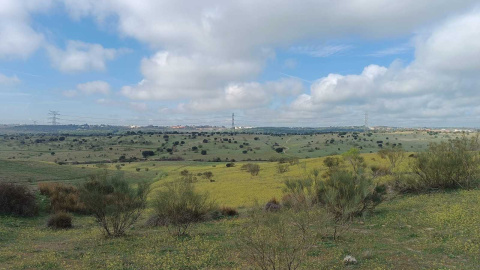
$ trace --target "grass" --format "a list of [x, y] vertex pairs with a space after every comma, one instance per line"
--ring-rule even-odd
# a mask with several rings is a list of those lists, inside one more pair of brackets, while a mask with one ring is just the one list
[[[322, 142], [337, 135], [326, 135], [280, 137], [274, 136], [259, 136], [259, 140], [253, 140], [254, 135], [236, 135], [237, 143], [202, 143], [203, 137], [188, 140], [174, 155], [184, 155], [187, 161], [171, 161], [167, 162], [151, 161], [123, 163], [120, 169], [131, 182], [145, 180], [154, 182], [152, 196], [168, 182], [177, 180], [182, 170], [187, 170], [195, 175], [208, 171], [213, 173], [214, 183], [199, 176], [195, 186], [200, 191], [209, 193], [219, 206], [228, 206], [240, 208], [241, 217], [197, 224], [188, 237], [174, 238], [163, 228], [149, 228], [143, 226], [151, 208], [124, 238], [111, 239], [103, 237], [93, 218], [86, 216], [74, 216], [72, 229], [56, 231], [46, 228], [47, 214], [33, 218], [20, 218], [0, 216], [0, 269], [246, 269], [250, 269], [236, 247], [236, 238], [239, 227], [245, 221], [244, 212], [257, 202], [261, 205], [273, 197], [281, 198], [284, 179], [304, 177], [317, 167], [321, 175], [325, 169], [322, 156], [336, 152], [340, 153], [355, 145], [351, 140], [327, 146]], [[477, 269], [480, 255], [480, 190], [473, 190], [413, 195], [401, 195], [379, 205], [374, 215], [362, 218], [351, 226], [351, 230], [341, 235], [341, 240], [334, 242], [328, 237], [322, 238], [309, 253], [302, 267], [308, 269]], [[45, 144], [31, 146], [19, 144], [24, 137], [0, 138], [0, 181], [24, 182], [34, 185], [42, 181], [52, 181], [78, 183], [90, 174], [103, 169], [118, 171], [116, 167], [119, 163], [108, 163], [100, 167], [91, 164], [75, 165], [57, 165], [54, 160], [67, 160], [88, 161], [115, 158], [122, 154], [140, 157], [142, 150], [155, 149], [164, 141], [162, 137], [134, 135], [120, 138], [103, 136], [84, 136], [88, 143], [92, 142], [97, 148], [92, 149], [87, 145], [76, 145], [69, 136], [64, 142], [49, 142]], [[409, 132], [403, 133], [371, 135], [373, 142], [364, 142], [363, 155], [367, 164], [387, 165], [387, 161], [369, 151], [377, 151], [376, 140], [401, 141], [407, 151], [423, 149], [429, 142], [447, 139], [446, 134], [437, 136]], [[241, 165], [251, 161], [237, 162], [235, 167], [227, 168], [224, 162], [191, 161], [198, 158], [211, 158], [217, 155], [223, 159], [227, 157], [240, 159], [294, 156], [302, 158], [298, 165], [291, 165], [286, 173], [277, 173], [277, 162], [258, 162], [261, 169], [258, 176], [251, 176], [248, 172], [241, 170]], [[353, 255], [360, 263], [345, 268], [341, 260], [347, 255]], [[207, 157], [189, 150], [193, 146], [202, 144], [209, 151]], [[249, 142], [250, 147], [261, 147], [244, 155], [238, 146], [241, 142]], [[270, 147], [275, 143], [288, 148], [285, 154], [278, 154]], [[397, 170], [405, 170], [410, 158], [406, 158]], [[184, 135], [170, 136], [169, 143], [182, 139]], [[133, 144], [119, 143], [119, 139], [129, 141], [134, 140]], [[381, 182], [390, 180], [388, 176], [376, 179]], [[320, 150], [309, 151], [319, 144]], [[314, 227], [317, 232], [325, 229]]]
[[[225, 220], [198, 224], [188, 238], [173, 238], [162, 228], [146, 228], [141, 226], [141, 221], [125, 238], [105, 239], [97, 229], [92, 218], [83, 216], [75, 216], [73, 229], [56, 231], [45, 228], [46, 215], [41, 217], [25, 219], [8, 217], [1, 217], [0, 225], [0, 269], [153, 269], [244, 269], [249, 267], [242, 259], [235, 246], [235, 233], [243, 218]], [[303, 267], [309, 269], [344, 269], [342, 258], [347, 255], [353, 255], [360, 262], [352, 269], [476, 269], [480, 256], [480, 215], [480, 191], [475, 190], [410, 196], [403, 196], [380, 205], [374, 215], [354, 224], [349, 232], [343, 234], [340, 241], [334, 243], [327, 238], [320, 242], [309, 253]]]

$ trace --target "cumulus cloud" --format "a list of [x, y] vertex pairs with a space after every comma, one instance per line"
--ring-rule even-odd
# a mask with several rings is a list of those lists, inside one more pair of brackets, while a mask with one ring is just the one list
[[250, 79], [261, 71], [261, 66], [257, 60], [249, 59], [232, 59], [234, 60], [216, 58], [198, 54], [189, 56], [178, 55], [167, 51], [163, 51], [157, 53], [150, 58], [143, 59], [141, 65], [141, 71], [145, 78], [138, 85], [123, 87], [122, 92], [125, 96], [134, 99], [155, 99], [159, 100], [189, 98], [211, 97], [221, 93], [221, 87], [232, 81]]
[[263, 83], [254, 82], [242, 83], [233, 83], [224, 88], [221, 94], [212, 98], [204, 98], [196, 99], [187, 104], [180, 104], [179, 107], [181, 110], [201, 112], [229, 110], [236, 109], [248, 109], [261, 107], [270, 104], [274, 98], [285, 97], [289, 97], [297, 95], [303, 91], [303, 85], [299, 80], [293, 79], [282, 79], [277, 81], [271, 81]]
[[47, 46], [48, 54], [53, 67], [63, 72], [76, 73], [74, 72], [97, 71], [102, 71], [106, 69], [106, 62], [115, 59], [120, 54], [126, 51], [125, 49], [117, 49], [105, 48], [99, 44], [92, 44], [79, 41], [75, 41], [69, 40], [64, 51], [51, 45]]
[[52, 4], [52, 0], [40, 0], [36, 1], [24, 0], [3, 0], [0, 5], [0, 58], [12, 59], [13, 58], [26, 58], [34, 52], [43, 44], [44, 40], [43, 34], [38, 32], [30, 25], [31, 15], [35, 13], [43, 12], [49, 9]]
[[[237, 84], [245, 84], [257, 78], [263, 69], [267, 60], [274, 57], [276, 48], [286, 48], [307, 41], [312, 44], [328, 44], [330, 40], [351, 35], [367, 38], [379, 38], [410, 34], [422, 26], [443, 17], [448, 12], [460, 11], [477, 3], [477, 0], [443, 1], [426, 0], [385, 1], [379, 0], [369, 1], [368, 4], [354, 0], [338, 2], [328, 0], [296, 2], [286, 0], [274, 1], [220, 1], [216, 0], [187, 2], [171, 1], [144, 1], [140, 4], [128, 0], [108, 1], [87, 0], [76, 6], [77, 1], [66, 1], [66, 6], [73, 18], [77, 19], [90, 15], [102, 25], [111, 20], [116, 23], [118, 32], [122, 35], [134, 38], [149, 45], [152, 49], [158, 52], [151, 57], [142, 60], [141, 67], [143, 78], [138, 84], [123, 87], [122, 92], [127, 98], [141, 100], [181, 100], [188, 99], [193, 104], [200, 99], [210, 99], [217, 96], [227, 96], [226, 90]], [[349, 45], [330, 45], [318, 47], [297, 47], [299, 52], [319, 57], [325, 57], [348, 49]]]
[[479, 58], [480, 54], [480, 11], [475, 11], [449, 20], [437, 27], [429, 34], [416, 36], [415, 55], [415, 61], [403, 67], [399, 62], [395, 62], [389, 67], [374, 65], [366, 66], [362, 73], [349, 75], [331, 74], [318, 80], [311, 85], [310, 93], [300, 95], [290, 104], [289, 110], [295, 112], [341, 110], [345, 113], [358, 114], [363, 111], [369, 111], [395, 119], [414, 119], [429, 119], [441, 122], [450, 119], [459, 119], [463, 117], [471, 117], [478, 109], [480, 96], [477, 92], [480, 86], [480, 79], [477, 75], [480, 70]]
[[111, 87], [110, 86], [107, 82], [101, 81], [91, 81], [93, 82], [89, 82], [77, 85], [75, 90], [67, 90], [63, 92], [63, 95], [67, 97], [74, 97], [78, 95], [92, 95], [96, 94], [105, 95], [109, 95]]
[[19, 80], [17, 76], [14, 76], [10, 77], [0, 73], [0, 85], [12, 85], [20, 83], [20, 78]]

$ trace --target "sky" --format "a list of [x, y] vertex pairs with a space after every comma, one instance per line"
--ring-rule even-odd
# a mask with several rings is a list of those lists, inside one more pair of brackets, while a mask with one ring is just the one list
[[242, 0], [235, 1], [213, 0], [196, 1], [164, 0], [0, 0], [0, 124], [49, 124], [49, 111], [59, 111], [60, 124], [169, 125], [209, 125], [230, 126], [233, 112], [236, 126], [298, 126], [313, 127], [363, 125], [367, 113], [369, 126], [432, 127], [480, 127], [480, 4], [478, 0], [367, 0], [274, 0], [264, 1]]

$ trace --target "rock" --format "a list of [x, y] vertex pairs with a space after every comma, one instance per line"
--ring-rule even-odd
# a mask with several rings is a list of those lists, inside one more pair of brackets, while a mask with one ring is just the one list
[[347, 265], [356, 264], [357, 262], [357, 260], [355, 259], [356, 258], [350, 255], [347, 255], [343, 260], [344, 264]]

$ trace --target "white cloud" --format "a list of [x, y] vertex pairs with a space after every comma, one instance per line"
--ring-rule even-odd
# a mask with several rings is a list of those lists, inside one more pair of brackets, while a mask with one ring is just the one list
[[361, 74], [342, 75], [338, 74], [330, 74], [312, 84], [309, 94], [300, 95], [290, 104], [289, 109], [293, 112], [331, 112], [336, 110], [343, 111], [343, 118], [359, 114], [366, 110], [385, 118], [383, 123], [387, 124], [389, 119], [401, 120], [412, 119], [409, 124], [414, 124], [417, 119], [431, 119], [427, 124], [449, 122], [457, 125], [467, 117], [470, 121], [473, 114], [479, 110], [480, 98], [478, 91], [480, 87], [480, 79], [477, 75], [480, 70], [480, 30], [480, 11], [475, 11], [447, 21], [436, 28], [429, 34], [416, 37], [415, 53], [416, 59], [407, 66], [402, 66], [399, 62], [395, 62], [389, 67], [374, 65], [367, 66]]
[[276, 81], [271, 81], [263, 83], [254, 82], [244, 83], [233, 83], [224, 88], [222, 93], [212, 98], [203, 98], [197, 99], [187, 104], [180, 104], [179, 108], [184, 111], [206, 112], [211, 111], [217, 111], [237, 109], [248, 109], [262, 107], [271, 103], [274, 98], [285, 97], [289, 97], [297, 95], [303, 91], [303, 85], [299, 80], [291, 79], [283, 79]]
[[[461, 11], [477, 3], [477, 0], [442, 1], [429, 0], [421, 1], [415, 0], [395, 1], [373, 0], [366, 3], [356, 0], [350, 0], [338, 2], [328, 0], [297, 2], [287, 0], [273, 1], [227, 1], [213, 0], [188, 2], [147, 0], [140, 2], [125, 0], [110, 1], [84, 0], [81, 5], [69, 0], [65, 3], [72, 17], [76, 19], [91, 15], [103, 27], [112, 21], [116, 23], [118, 32], [123, 36], [131, 37], [145, 43], [158, 52], [150, 58], [142, 60], [142, 69], [143, 79], [136, 85], [123, 87], [122, 92], [129, 99], [186, 100], [192, 101], [225, 95], [224, 90], [231, 85], [245, 83], [256, 79], [266, 64], [267, 60], [274, 57], [274, 49], [287, 48], [295, 44], [331, 44], [330, 40], [340, 40], [347, 36], [371, 38], [396, 37], [400, 35], [407, 35], [427, 24], [444, 17], [446, 13]], [[325, 57], [348, 49], [348, 45], [328, 45], [322, 47], [302, 48], [298, 51], [318, 57]]]
[[117, 49], [105, 48], [99, 44], [91, 44], [79, 41], [73, 41], [71, 40], [67, 42], [66, 49], [62, 50], [50, 45], [47, 48], [48, 54], [53, 67], [63, 72], [68, 72], [72, 73], [76, 72], [95, 71], [102, 71], [106, 69], [106, 62], [115, 59], [120, 54], [126, 51], [125, 49]]
[[12, 85], [17, 84], [21, 82], [19, 78], [16, 76], [9, 77], [5, 75], [0, 73], [0, 85]]
[[80, 95], [93, 95], [97, 94], [104, 95], [109, 95], [111, 87], [110, 86], [107, 82], [101, 81], [91, 81], [93, 82], [89, 82], [77, 85], [75, 90], [67, 90], [63, 92], [63, 95], [67, 97], [74, 97]]
[[17, 58], [21, 58], [25, 59], [38, 49], [43, 44], [44, 40], [43, 34], [39, 33], [30, 25], [31, 15], [35, 13], [43, 12], [49, 9], [52, 5], [52, 0], [39, 0], [35, 1], [27, 0], [2, 0], [0, 4], [0, 58], [10, 59]]
[[159, 100], [170, 99], [212, 97], [220, 93], [222, 87], [232, 81], [249, 79], [261, 72], [261, 64], [257, 61], [250, 59], [240, 59], [226, 60], [200, 55], [184, 56], [169, 52], [162, 51], [147, 59], [142, 59], [141, 69], [145, 79], [137, 85], [123, 87], [122, 92], [125, 96], [134, 99], [155, 99]]
[[82, 93], [88, 95], [95, 94], [99, 94], [108, 95], [110, 92], [110, 86], [107, 82], [101, 81], [91, 81], [93, 82], [89, 82], [77, 85], [77, 89]]

